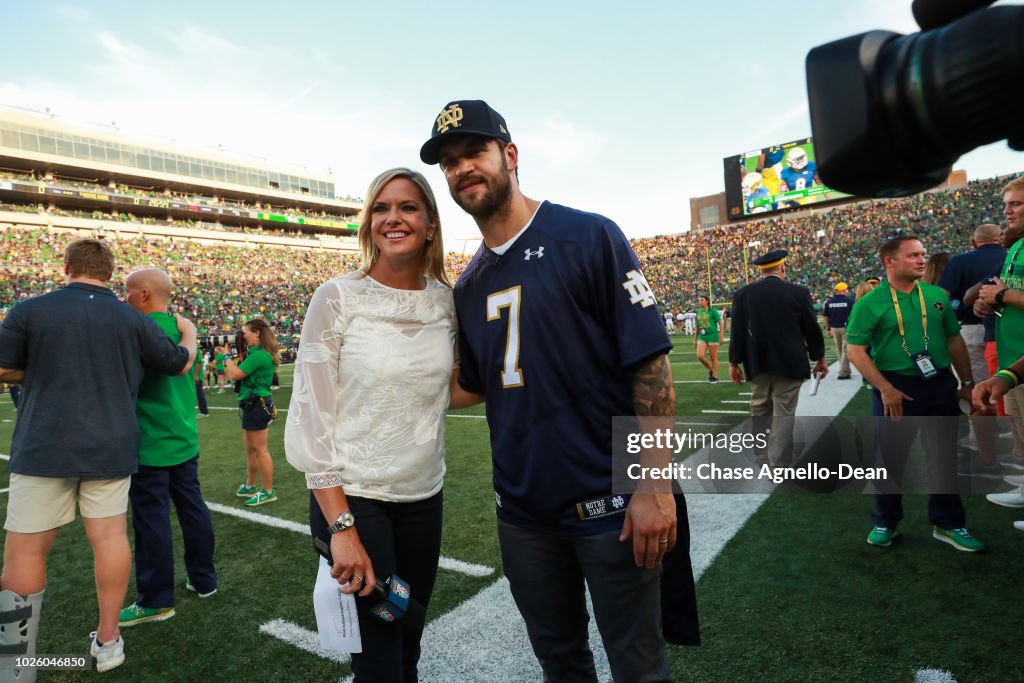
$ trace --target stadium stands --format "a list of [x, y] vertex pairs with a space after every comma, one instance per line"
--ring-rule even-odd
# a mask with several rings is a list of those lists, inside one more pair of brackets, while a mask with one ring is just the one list
[[[968, 248], [970, 228], [982, 222], [999, 222], [998, 192], [1005, 180], [989, 178], [949, 192], [933, 192], [906, 199], [858, 203], [800, 218], [780, 217], [694, 233], [639, 239], [633, 242], [659, 300], [672, 312], [692, 307], [698, 295], [708, 291], [709, 274], [714, 303], [728, 302], [734, 289], [756, 274], [748, 262], [759, 253], [782, 246], [790, 250], [791, 278], [824, 299], [837, 281], [855, 282], [881, 272], [874, 252], [884, 237], [903, 230], [919, 234], [930, 249], [956, 251]], [[177, 279], [182, 297], [175, 304], [198, 324], [201, 334], [231, 332], [247, 317], [262, 316], [274, 321], [283, 337], [299, 333], [306, 304], [314, 289], [329, 278], [358, 266], [359, 257], [351, 252], [279, 248], [270, 246], [242, 247], [224, 243], [201, 244], [189, 239], [165, 239], [148, 236], [117, 240], [120, 277], [138, 267], [164, 267]], [[50, 290], [63, 282], [61, 256], [66, 242], [89, 231], [60, 233], [41, 227], [10, 226], [0, 246], [0, 314], [16, 300]], [[58, 222], [69, 213], [32, 206], [3, 206], [6, 210], [42, 212]], [[455, 279], [472, 255], [449, 253], [448, 270]]]

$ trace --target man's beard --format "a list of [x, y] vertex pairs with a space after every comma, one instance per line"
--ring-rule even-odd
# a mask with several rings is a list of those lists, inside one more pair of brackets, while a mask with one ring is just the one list
[[468, 201], [464, 200], [454, 188], [450, 193], [453, 199], [462, 209], [477, 220], [488, 220], [510, 203], [512, 192], [511, 181], [509, 176], [507, 163], [503, 158], [502, 163], [502, 172], [492, 181], [484, 176], [470, 176], [471, 180], [482, 181], [485, 187], [484, 191], [480, 196]]

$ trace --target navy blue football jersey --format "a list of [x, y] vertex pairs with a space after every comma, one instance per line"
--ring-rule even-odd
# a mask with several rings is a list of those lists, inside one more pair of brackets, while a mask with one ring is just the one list
[[815, 162], [811, 161], [802, 170], [798, 170], [791, 168], [784, 168], [780, 175], [790, 191], [805, 189], [814, 186], [814, 177], [816, 173], [816, 166]]
[[824, 302], [823, 313], [827, 320], [830, 328], [838, 328], [846, 326], [854, 301], [848, 296], [842, 294], [838, 294], [831, 297]]
[[[587, 536], [621, 527], [624, 498], [612, 496], [612, 417], [634, 415], [633, 368], [642, 361], [671, 348], [655, 297], [625, 236], [613, 222], [603, 217], [544, 202], [530, 225], [502, 256], [482, 246], [457, 282], [454, 293], [460, 329], [460, 384], [468, 391], [485, 394], [493, 462], [493, 479], [499, 518], [532, 530]], [[603, 498], [610, 504], [588, 507], [583, 504]]]

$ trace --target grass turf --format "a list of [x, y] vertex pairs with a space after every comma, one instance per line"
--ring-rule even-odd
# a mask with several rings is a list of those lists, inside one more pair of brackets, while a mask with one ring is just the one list
[[[870, 547], [864, 541], [870, 525], [871, 498], [858, 495], [826, 496], [777, 494], [771, 497], [727, 545], [698, 584], [704, 647], [669, 649], [675, 680], [712, 681], [913, 680], [914, 668], [948, 668], [959, 681], [1024, 680], [1024, 671], [1013, 636], [1020, 625], [1016, 566], [1024, 538], [1010, 526], [1015, 511], [990, 505], [979, 497], [966, 498], [971, 529], [989, 546], [987, 554], [967, 555], [931, 539], [923, 496], [908, 496], [901, 538], [889, 550]], [[206, 601], [180, 589], [174, 619], [125, 629], [128, 659], [124, 666], [103, 676], [107, 680], [194, 680], [205, 678], [291, 680], [337, 680], [348, 673], [348, 666], [325, 660], [259, 632], [259, 625], [278, 618], [315, 631], [310, 595], [317, 562], [306, 535], [268, 527], [214, 512], [220, 592]], [[487, 428], [480, 408], [472, 408], [448, 419], [443, 555], [496, 568], [492, 577], [474, 578], [442, 570], [430, 609], [431, 620], [453, 609], [499, 577], [500, 561], [495, 535]], [[61, 530], [49, 562], [49, 582], [38, 653], [84, 653], [96, 619], [91, 553], [80, 520]], [[244, 459], [233, 393], [208, 393], [213, 414], [200, 422], [202, 488], [208, 501], [242, 509], [234, 493], [244, 474]], [[269, 432], [279, 500], [256, 511], [302, 524], [307, 519], [308, 497], [302, 477], [283, 459], [283, 418]], [[728, 383], [725, 344], [719, 385], [677, 384], [677, 414], [696, 419], [723, 400], [741, 400], [742, 389]], [[707, 379], [689, 340], [677, 335], [673, 359], [676, 379], [689, 382]], [[6, 395], [0, 402], [0, 451], [7, 453], [15, 415]], [[69, 681], [92, 680], [93, 672], [46, 672], [39, 680]], [[844, 413], [869, 414], [868, 391], [859, 392]], [[184, 582], [180, 535], [174, 523], [178, 577]], [[284, 386], [274, 394], [280, 408], [287, 407], [291, 388]], [[283, 384], [290, 385], [290, 367], [281, 370]], [[0, 473], [0, 489], [7, 486], [8, 474]]]

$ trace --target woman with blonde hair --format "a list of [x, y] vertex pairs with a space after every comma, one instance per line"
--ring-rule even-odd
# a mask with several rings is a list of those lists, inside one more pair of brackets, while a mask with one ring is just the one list
[[333, 279], [316, 289], [307, 309], [295, 370], [295, 379], [285, 432], [285, 448], [288, 461], [305, 475], [310, 492], [310, 529], [343, 592], [355, 593], [363, 652], [351, 655], [355, 681], [415, 680], [424, 618], [408, 614], [395, 624], [383, 621], [369, 611], [376, 580], [396, 575], [408, 583], [412, 599], [426, 607], [433, 589], [440, 554], [445, 421], [451, 395], [452, 408], [480, 400], [454, 387], [456, 323], [452, 291], [445, 269], [441, 227], [434, 195], [422, 174], [400, 167], [377, 175], [368, 188], [358, 235], [363, 260], [360, 269]]
[[268, 429], [276, 414], [270, 387], [279, 361], [280, 346], [273, 331], [265, 320], [257, 318], [248, 321], [241, 328], [248, 349], [244, 360], [238, 365], [231, 356], [227, 346], [223, 347], [225, 358], [225, 373], [230, 380], [240, 381], [239, 410], [243, 432], [243, 440], [246, 452], [246, 480], [236, 492], [237, 497], [245, 498], [244, 504], [250, 508], [277, 500], [276, 491], [273, 486], [273, 464], [268, 445]]

